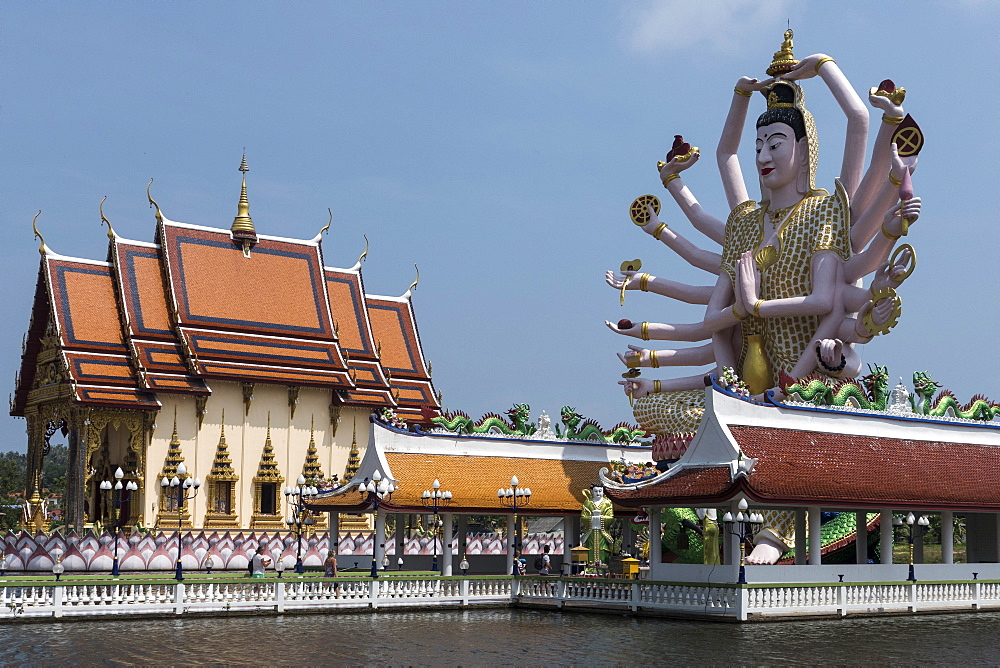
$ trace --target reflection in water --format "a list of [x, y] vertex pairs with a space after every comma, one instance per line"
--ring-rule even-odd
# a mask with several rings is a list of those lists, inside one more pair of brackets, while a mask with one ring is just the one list
[[1000, 613], [883, 617], [747, 624], [692, 622], [663, 619], [499, 609], [495, 610], [352, 614], [291, 615], [280, 617], [191, 618], [156, 620], [115, 620], [5, 625], [0, 650], [0, 664], [96, 664], [400, 665], [649, 664], [691, 665], [714, 664], [850, 665], [919, 664], [963, 665], [996, 662], [998, 654], [994, 637]]

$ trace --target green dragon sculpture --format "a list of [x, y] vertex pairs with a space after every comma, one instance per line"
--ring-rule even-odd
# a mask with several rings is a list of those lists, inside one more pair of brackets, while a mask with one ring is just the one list
[[885, 410], [889, 394], [888, 390], [889, 380], [887, 366], [869, 365], [870, 373], [860, 380], [850, 379], [837, 381], [835, 385], [830, 377], [814, 374], [802, 379], [794, 379], [782, 372], [780, 380], [781, 387], [789, 398], [818, 405], [837, 406], [850, 405], [857, 408], [880, 411]]
[[638, 427], [622, 421], [609, 432], [604, 432], [595, 420], [585, 418], [569, 406], [563, 406], [561, 410], [561, 420], [566, 426], [565, 435], [561, 431], [560, 426], [556, 424], [556, 432], [558, 436], [573, 440], [581, 440], [602, 443], [612, 443], [623, 444], [632, 442], [646, 436], [646, 432]]
[[931, 401], [933, 394], [941, 385], [933, 380], [928, 372], [914, 372], [913, 376], [914, 394], [911, 398], [914, 411], [919, 414], [937, 417], [946, 416], [977, 420], [990, 421], [1000, 412], [1000, 405], [981, 394], [974, 395], [968, 404], [961, 405], [950, 390], [942, 390], [935, 399]]
[[467, 414], [461, 411], [449, 412], [444, 415], [432, 418], [432, 422], [443, 429], [461, 434], [479, 434], [492, 433], [506, 435], [530, 436], [536, 432], [536, 424], [526, 422], [530, 416], [530, 405], [522, 403], [518, 403], [505, 413], [511, 419], [511, 423], [495, 413], [490, 413], [483, 416], [478, 422], [474, 422]]

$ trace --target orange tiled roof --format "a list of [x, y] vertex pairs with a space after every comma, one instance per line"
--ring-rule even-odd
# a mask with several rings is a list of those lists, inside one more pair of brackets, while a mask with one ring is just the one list
[[[533, 490], [530, 502], [522, 512], [527, 515], [564, 514], [578, 513], [584, 502], [583, 491], [598, 480], [598, 471], [609, 464], [605, 461], [571, 461], [484, 456], [451, 456], [389, 452], [385, 454], [386, 460], [400, 484], [390, 501], [382, 506], [390, 510], [417, 512], [424, 508], [420, 496], [437, 478], [444, 489], [453, 492], [453, 500], [447, 509], [454, 512], [504, 514], [504, 510], [497, 497], [498, 488], [510, 486], [511, 476], [518, 475], [521, 484]], [[342, 495], [319, 499], [310, 505], [318, 509], [361, 509], [358, 491], [351, 489]]]

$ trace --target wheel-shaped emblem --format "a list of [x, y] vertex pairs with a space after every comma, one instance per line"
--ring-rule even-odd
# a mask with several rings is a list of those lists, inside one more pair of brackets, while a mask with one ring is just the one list
[[632, 222], [639, 226], [643, 226], [649, 223], [651, 217], [647, 208], [651, 206], [657, 217], [660, 212], [660, 202], [658, 198], [653, 195], [644, 195], [635, 199], [630, 206], [630, 215]]

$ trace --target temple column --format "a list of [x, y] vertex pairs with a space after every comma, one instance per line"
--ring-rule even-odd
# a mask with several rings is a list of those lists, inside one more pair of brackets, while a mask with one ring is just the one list
[[329, 528], [328, 535], [328, 549], [333, 550], [335, 554], [339, 554], [339, 521], [340, 517], [339, 513], [334, 512], [330, 512], [328, 523]]
[[821, 525], [821, 515], [819, 507], [813, 506], [808, 508], [808, 521], [809, 529], [808, 533], [809, 551], [809, 565], [821, 565], [821, 548], [822, 538], [820, 529]]
[[892, 520], [893, 518], [891, 509], [882, 509], [880, 512], [880, 560], [882, 564], [893, 564], [893, 556], [892, 552], [893, 546], [893, 529]]
[[807, 561], [807, 517], [805, 508], [796, 508], [795, 513], [795, 565], [805, 565]]
[[622, 550], [630, 555], [634, 556], [634, 533], [631, 524], [631, 516], [622, 518]]
[[942, 511], [941, 516], [941, 533], [942, 555], [942, 563], [947, 564], [954, 564], [954, 534], [953, 511]]
[[[87, 475], [86, 457], [87, 453], [86, 431], [80, 424], [73, 424], [68, 435], [68, 464], [66, 480], [66, 489], [67, 511], [66, 519], [67, 527], [72, 527], [82, 532], [85, 519], [84, 507], [85, 491], [85, 483]], [[97, 515], [97, 509], [93, 508], [91, 513], [94, 520]]]
[[868, 559], [867, 552], [868, 539], [867, 530], [867, 512], [860, 511], [856, 513], [856, 540], [855, 544], [856, 550], [856, 564], [866, 564]]
[[441, 517], [443, 522], [443, 538], [441, 572], [443, 576], [452, 576], [452, 565], [453, 559], [452, 550], [454, 541], [453, 522], [453, 513], [442, 513]]
[[654, 578], [654, 569], [657, 569], [662, 562], [662, 535], [661, 510], [659, 507], [649, 508], [649, 551], [650, 577]]
[[913, 532], [913, 557], [915, 565], [924, 563], [924, 540], [925, 528], [914, 523], [914, 525], [911, 529]]
[[386, 513], [376, 511], [375, 526], [375, 533], [373, 547], [373, 558], [376, 564], [378, 570], [383, 570], [382, 561], [385, 554], [386, 528]]
[[515, 554], [516, 532], [516, 522], [514, 514], [507, 514], [507, 549], [506, 574], [513, 574], [513, 570]]
[[396, 516], [394, 536], [395, 553], [392, 565], [398, 568], [400, 558], [404, 558], [405, 563], [404, 551], [405, 539], [405, 527], [407, 514], [397, 513]]
[[564, 525], [563, 529], [564, 537], [564, 555], [570, 555], [569, 549], [578, 545], [580, 540], [579, 523], [579, 515], [566, 515], [564, 518]]

